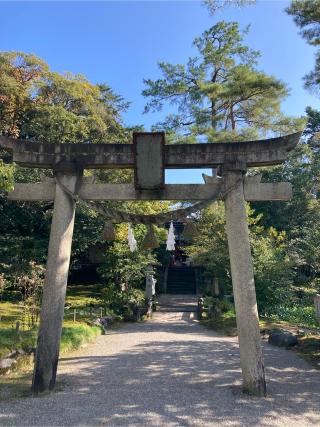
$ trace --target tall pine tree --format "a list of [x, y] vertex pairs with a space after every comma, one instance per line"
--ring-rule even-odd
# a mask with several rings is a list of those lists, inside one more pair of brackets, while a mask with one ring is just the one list
[[251, 49], [244, 44], [243, 38], [247, 31], [241, 32], [237, 23], [228, 23], [223, 21], [216, 24], [194, 40], [193, 44], [198, 53], [195, 57], [189, 58], [186, 64], [171, 64], [164, 62], [158, 63], [163, 77], [156, 80], [148, 79], [144, 80], [146, 87], [142, 94], [150, 99], [145, 108], [145, 112], [161, 110], [165, 104], [173, 105], [175, 111], [166, 118], [158, 127], [186, 136], [193, 141], [199, 136], [204, 137], [209, 141], [245, 140], [260, 137], [270, 131], [285, 133], [295, 127], [301, 127], [301, 122], [284, 117], [280, 109], [280, 103], [288, 95], [288, 90], [283, 82], [258, 70], [257, 63], [260, 53]]
[[[294, 20], [298, 27], [300, 27], [302, 37], [311, 45], [320, 47], [320, 0], [293, 0], [290, 5], [286, 10], [288, 14], [293, 16]], [[313, 70], [305, 76], [305, 87], [311, 90], [316, 91], [319, 95], [320, 91], [320, 49], [317, 50], [316, 57], [315, 66]]]

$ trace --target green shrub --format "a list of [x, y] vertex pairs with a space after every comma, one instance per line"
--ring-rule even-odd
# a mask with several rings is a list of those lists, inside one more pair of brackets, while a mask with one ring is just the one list
[[[73, 325], [71, 324], [63, 327], [61, 341], [61, 352], [64, 352], [77, 349], [84, 343], [93, 341], [101, 332], [100, 327], [92, 327], [83, 323]], [[36, 343], [38, 330], [36, 327], [26, 331], [21, 331], [18, 337], [14, 329], [1, 329], [0, 338], [0, 357], [4, 357], [13, 350], [21, 348], [25, 350], [36, 346]]]
[[299, 325], [303, 325], [311, 327], [315, 327], [319, 326], [319, 321], [316, 319], [314, 307], [312, 306], [306, 306], [295, 304], [297, 305], [282, 305], [272, 308], [266, 315], [272, 320], [280, 320]]
[[85, 324], [77, 324], [73, 325], [63, 327], [62, 331], [61, 342], [61, 352], [65, 352], [77, 349], [83, 344], [94, 341], [97, 336], [101, 334], [101, 328], [97, 327], [93, 327]]
[[113, 311], [116, 315], [121, 316], [126, 320], [132, 319], [135, 317], [134, 312], [136, 307], [143, 306], [145, 299], [144, 291], [130, 287], [124, 290], [121, 290], [120, 286], [114, 284], [110, 284], [102, 291], [102, 297], [104, 305], [109, 309]]
[[131, 303], [135, 303], [139, 305], [143, 305], [145, 300], [145, 292], [139, 289], [129, 289], [127, 297], [129, 302]]
[[234, 307], [232, 303], [228, 300], [225, 298], [221, 299], [216, 297], [205, 297], [204, 300], [204, 305], [207, 310], [207, 318], [212, 318], [216, 319], [221, 316], [221, 314], [231, 311], [234, 311]]
[[37, 334], [37, 327], [27, 331], [21, 331], [18, 336], [14, 328], [7, 328], [5, 329], [1, 329], [0, 336], [0, 357], [4, 357], [13, 350], [18, 348], [26, 349], [35, 346]]

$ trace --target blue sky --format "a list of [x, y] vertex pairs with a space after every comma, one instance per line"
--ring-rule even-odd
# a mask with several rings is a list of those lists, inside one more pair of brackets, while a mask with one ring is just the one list
[[[143, 88], [143, 78], [156, 78], [160, 76], [157, 65], [160, 60], [176, 63], [183, 63], [188, 57], [193, 55], [192, 40], [219, 20], [238, 21], [243, 29], [246, 25], [251, 24], [250, 32], [245, 41], [250, 47], [261, 51], [262, 55], [259, 66], [264, 71], [284, 80], [291, 89], [291, 95], [283, 104], [283, 110], [289, 115], [303, 115], [306, 105], [319, 106], [319, 101], [304, 90], [302, 78], [313, 67], [315, 50], [301, 38], [293, 21], [284, 11], [289, 2], [285, 1], [260, 1], [255, 5], [242, 8], [229, 8], [213, 17], [208, 12], [199, 1], [152, 1], [80, 2], [76, 1], [36, 2], [12, 2], [0, 2], [1, 25], [0, 30], [0, 50], [17, 50], [33, 53], [44, 59], [54, 71], [67, 71], [84, 74], [91, 82], [106, 82], [118, 93], [131, 102], [131, 107], [124, 117], [126, 125], [143, 124], [147, 129], [164, 116], [166, 111], [162, 113], [142, 115], [145, 99], [140, 95]], [[170, 171], [167, 177], [168, 182], [200, 182], [200, 171], [179, 172]]]

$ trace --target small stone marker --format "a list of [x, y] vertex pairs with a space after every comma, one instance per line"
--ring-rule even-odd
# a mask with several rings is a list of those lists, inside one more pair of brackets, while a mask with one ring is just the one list
[[152, 265], [147, 267], [146, 276], [145, 291], [145, 295], [147, 299], [152, 299], [155, 294], [155, 286], [157, 281], [154, 277], [154, 273]]
[[214, 294], [215, 296], [219, 296], [220, 294], [219, 281], [218, 277], [214, 277], [213, 280], [213, 286], [214, 290], [213, 288]]
[[5, 358], [0, 360], [0, 375], [3, 375], [9, 372], [12, 367], [17, 363], [15, 359], [11, 358]]
[[20, 338], [20, 321], [17, 321], [15, 326], [15, 330], [17, 338]]
[[148, 318], [152, 317], [152, 307], [153, 297], [155, 294], [155, 286], [157, 281], [156, 280], [153, 275], [154, 274], [153, 267], [148, 265], [147, 270], [145, 289], [145, 296], [147, 300], [147, 305], [148, 309], [147, 312], [147, 316]]

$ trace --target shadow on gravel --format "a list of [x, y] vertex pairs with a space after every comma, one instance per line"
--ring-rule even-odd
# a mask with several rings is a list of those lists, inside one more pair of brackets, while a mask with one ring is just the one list
[[[81, 365], [81, 375], [65, 375], [59, 378], [69, 382], [63, 391], [44, 398], [24, 400], [24, 414], [14, 413], [14, 406], [3, 407], [0, 413], [0, 425], [35, 425], [131, 425], [164, 426], [168, 425], [185, 426], [203, 425], [236, 426], [282, 426], [287, 424], [304, 426], [320, 424], [319, 408], [320, 374], [298, 359], [292, 352], [265, 346], [265, 353], [269, 394], [267, 398], [257, 398], [243, 395], [240, 390], [241, 379], [237, 341], [228, 337], [220, 337], [201, 327], [195, 322], [168, 323], [157, 320], [137, 327], [130, 325], [115, 333], [125, 339], [128, 334], [148, 334], [153, 332], [152, 339], [145, 341], [137, 339], [136, 344], [112, 356], [63, 358], [64, 366]], [[108, 340], [108, 335], [100, 339]], [[159, 339], [154, 333], [159, 332]], [[168, 336], [160, 333], [167, 332]]]

